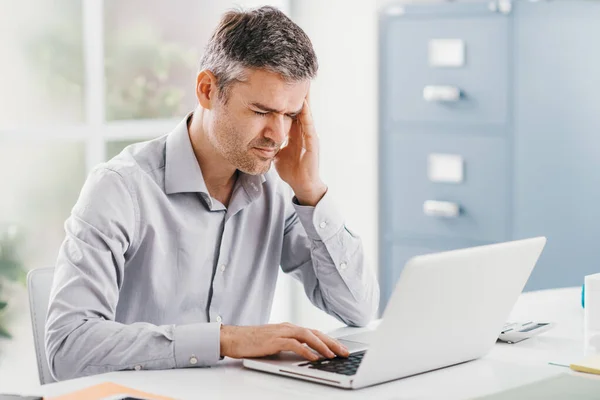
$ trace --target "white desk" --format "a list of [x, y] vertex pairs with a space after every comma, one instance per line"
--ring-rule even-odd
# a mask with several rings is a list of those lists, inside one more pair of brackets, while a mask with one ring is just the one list
[[[112, 373], [51, 384], [38, 389], [44, 396], [55, 396], [102, 382], [110, 381], [145, 391], [184, 399], [259, 398], [263, 399], [340, 398], [404, 399], [462, 399], [496, 392], [569, 371], [565, 368], [548, 365], [549, 361], [577, 361], [583, 354], [583, 311], [580, 304], [581, 288], [569, 288], [527, 293], [521, 296], [511, 316], [511, 320], [544, 320], [557, 322], [557, 326], [548, 332], [539, 336], [514, 345], [498, 343], [486, 357], [475, 361], [355, 391], [350, 391], [244, 369], [238, 360], [228, 360], [214, 368], [158, 371], [132, 371]], [[353, 328], [343, 328], [334, 332], [339, 334]], [[600, 377], [585, 375], [594, 380]]]

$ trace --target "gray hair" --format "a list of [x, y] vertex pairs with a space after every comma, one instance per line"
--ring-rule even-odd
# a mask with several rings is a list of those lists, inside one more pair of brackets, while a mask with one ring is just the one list
[[216, 76], [220, 99], [226, 101], [228, 96], [228, 88], [234, 81], [245, 81], [244, 69], [262, 69], [279, 74], [286, 81], [294, 82], [315, 78], [318, 68], [318, 62], [310, 40], [304, 31], [281, 11], [274, 7], [265, 6], [259, 8], [245, 11], [241, 10], [234, 10], [226, 12], [221, 19], [205, 49], [200, 65], [200, 70], [209, 70]]

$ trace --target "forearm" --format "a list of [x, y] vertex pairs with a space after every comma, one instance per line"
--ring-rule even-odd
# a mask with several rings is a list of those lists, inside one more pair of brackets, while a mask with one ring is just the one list
[[[365, 326], [376, 316], [379, 300], [379, 286], [375, 274], [365, 262], [365, 257], [359, 238], [350, 238], [340, 239], [340, 235], [350, 235], [346, 232], [342, 232], [324, 242], [314, 242], [311, 251], [312, 266], [318, 285], [315, 292], [321, 294], [324, 310], [333, 315], [346, 324], [353, 326]], [[357, 242], [350, 245], [350, 241]], [[348, 246], [341, 246], [345, 242]]]
[[56, 318], [54, 313], [50, 313], [46, 341], [48, 360], [52, 374], [58, 381], [77, 377], [114, 371], [136, 369], [164, 369], [209, 366], [215, 364], [219, 359], [219, 323], [202, 323], [178, 326], [171, 325], [157, 326], [145, 323], [137, 323], [126, 325], [101, 319], [82, 319], [61, 325], [61, 318]]
[[315, 207], [294, 206], [304, 232], [290, 231], [287, 237], [287, 258], [297, 265], [286, 269], [303, 282], [307, 295], [315, 305], [349, 325], [361, 326], [366, 324], [375, 316], [379, 301], [379, 287], [374, 271], [366, 264], [361, 239], [347, 229], [342, 218], [337, 211], [327, 193]]

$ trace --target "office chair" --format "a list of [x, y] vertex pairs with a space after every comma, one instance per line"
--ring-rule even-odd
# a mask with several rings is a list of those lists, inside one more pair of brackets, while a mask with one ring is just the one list
[[27, 276], [27, 283], [29, 299], [29, 305], [31, 317], [34, 341], [38, 370], [39, 380], [42, 385], [55, 382], [51, 374], [46, 356], [45, 345], [45, 325], [51, 288], [53, 280], [54, 268], [38, 268], [30, 271]]

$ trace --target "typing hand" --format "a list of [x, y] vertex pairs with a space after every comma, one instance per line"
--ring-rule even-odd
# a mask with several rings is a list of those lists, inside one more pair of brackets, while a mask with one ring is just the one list
[[334, 339], [317, 330], [304, 328], [288, 323], [257, 326], [234, 326], [222, 325], [220, 342], [221, 356], [227, 356], [233, 358], [256, 357], [266, 356], [278, 353], [282, 351], [291, 351], [309, 360], [315, 361], [320, 358], [312, 349], [316, 351], [326, 358], [334, 358], [336, 355], [346, 357], [350, 354], [347, 349]]

